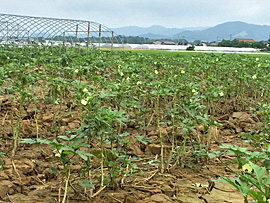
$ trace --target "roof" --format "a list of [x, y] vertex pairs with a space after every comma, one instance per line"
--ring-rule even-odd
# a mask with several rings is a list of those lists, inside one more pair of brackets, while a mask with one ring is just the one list
[[246, 39], [236, 38], [234, 39], [238, 41], [249, 42], [255, 42], [255, 40], [251, 39]]
[[162, 41], [163, 44], [171, 45], [175, 45], [177, 43], [170, 41]]
[[176, 45], [177, 43], [171, 41], [161, 40], [156, 40], [155, 39], [154, 44], [159, 44], [172, 45]]

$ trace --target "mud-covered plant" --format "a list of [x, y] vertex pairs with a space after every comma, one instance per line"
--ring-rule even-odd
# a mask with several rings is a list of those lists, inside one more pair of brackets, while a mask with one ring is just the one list
[[113, 110], [109, 107], [103, 106], [99, 108], [98, 107], [96, 114], [93, 119], [94, 120], [89, 120], [89, 122], [94, 122], [95, 126], [96, 135], [97, 135], [100, 141], [100, 149], [101, 147], [100, 154], [100, 163], [101, 171], [100, 182], [100, 186], [103, 187], [104, 185], [104, 162], [106, 158], [106, 156], [105, 143], [107, 134], [109, 136], [113, 133], [113, 129], [114, 125], [119, 124], [123, 124], [126, 119], [124, 115], [125, 112], [123, 110], [117, 111], [119, 110]]
[[[162, 90], [161, 85], [159, 82], [156, 82], [155, 85], [155, 89], [151, 91], [151, 95], [152, 95], [157, 98], [155, 98], [156, 102], [155, 107], [155, 111], [157, 119], [157, 125], [159, 133], [160, 145], [160, 154], [161, 164], [160, 169], [162, 174], [164, 171], [164, 152], [162, 136], [161, 132], [160, 119], [160, 98], [162, 94]], [[154, 72], [157, 74], [158, 74], [158, 71]]]
[[256, 109], [252, 108], [252, 109], [254, 112], [254, 116], [259, 116], [261, 119], [264, 125], [260, 129], [262, 133], [265, 138], [265, 140], [269, 140], [270, 134], [270, 103], [266, 103], [260, 104], [262, 103], [257, 103], [257, 107]]
[[[211, 127], [220, 125], [220, 124], [211, 119], [205, 114], [203, 114], [205, 106], [200, 104], [199, 96], [198, 98], [196, 95], [187, 100], [182, 100], [181, 105], [177, 105], [177, 110], [175, 110], [174, 116], [177, 121], [175, 125], [180, 127], [180, 131], [182, 135], [183, 139], [181, 143], [181, 147], [179, 147], [175, 152], [175, 160], [176, 160], [174, 165], [179, 164], [185, 164], [186, 152], [190, 150], [193, 154], [193, 159], [198, 159], [207, 156], [205, 152], [206, 149], [205, 144], [206, 142], [209, 143], [211, 138]], [[203, 126], [203, 135], [200, 137], [195, 130], [195, 126]]]
[[[135, 158], [137, 157], [129, 157], [127, 154], [127, 146], [133, 144], [133, 143], [128, 140], [124, 138], [130, 134], [126, 132], [122, 134], [117, 134], [117, 132], [113, 132], [107, 136], [106, 139], [106, 144], [110, 144], [111, 145], [111, 149], [110, 150], [106, 150], [105, 157], [105, 162], [108, 167], [109, 171], [110, 184], [114, 187], [116, 186], [115, 183], [115, 179], [122, 176], [123, 175], [125, 176], [130, 173], [135, 169], [137, 168], [137, 165], [132, 162], [137, 159]], [[147, 139], [143, 139], [140, 135], [140, 138], [136, 137], [138, 141], [138, 139], [142, 141], [146, 143]], [[116, 145], [116, 147], [113, 146]]]
[[32, 85], [35, 83], [36, 79], [36, 75], [32, 72], [31, 71], [27, 72], [27, 68], [25, 66], [21, 65], [22, 66], [15, 66], [18, 68], [16, 68], [10, 72], [14, 78], [13, 83], [11, 83], [7, 89], [8, 92], [12, 100], [12, 104], [14, 105], [18, 104], [19, 105], [17, 115], [15, 118], [14, 113], [15, 115], [14, 107], [11, 113], [11, 124], [13, 135], [13, 145], [12, 156], [14, 156], [17, 148], [18, 142], [20, 138], [21, 129], [22, 115], [24, 109], [24, 105], [28, 102], [29, 103], [34, 100], [35, 100], [35, 98], [32, 92], [33, 92], [34, 87]]
[[[75, 189], [73, 185], [71, 184], [70, 179], [71, 170], [71, 166], [77, 163], [78, 163], [78, 159], [74, 159], [79, 156], [85, 163], [88, 159], [88, 157], [92, 157], [93, 155], [92, 154], [85, 151], [79, 150], [83, 147], [88, 147], [88, 144], [85, 143], [85, 139], [81, 136], [75, 135], [71, 135], [70, 137], [66, 136], [59, 136], [55, 139], [52, 141], [40, 138], [34, 139], [24, 139], [19, 143], [34, 144], [40, 146], [41, 144], [45, 144], [49, 145], [51, 149], [55, 150], [55, 157], [57, 158], [59, 165], [60, 163], [63, 167], [63, 171], [65, 175], [65, 191], [64, 196], [62, 202], [64, 203], [66, 200], [68, 187], [69, 185], [74, 189]], [[84, 180], [78, 184], [82, 186], [84, 187], [88, 187], [90, 189], [94, 189], [94, 187], [91, 180]], [[52, 167], [52, 172], [57, 173], [58, 173], [58, 170], [54, 167]]]
[[[47, 78], [47, 83], [50, 89], [49, 90], [49, 97], [48, 99], [52, 101], [53, 105], [53, 111], [52, 126], [52, 130], [53, 132], [57, 131], [59, 127], [58, 124], [57, 119], [62, 110], [62, 105], [65, 91], [68, 84], [68, 82], [63, 79], [63, 78], [59, 76], [49, 75]], [[57, 107], [59, 104], [59, 110], [57, 114]]]
[[203, 92], [202, 98], [206, 100], [206, 114], [208, 114], [212, 115], [212, 119], [215, 115], [217, 106], [218, 106], [219, 101], [224, 95], [224, 93], [223, 86], [219, 86], [217, 87], [213, 86], [207, 89], [207, 90]]

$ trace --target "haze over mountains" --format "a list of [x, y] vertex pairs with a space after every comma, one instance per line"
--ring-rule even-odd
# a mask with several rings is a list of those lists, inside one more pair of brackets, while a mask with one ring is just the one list
[[268, 40], [270, 32], [270, 26], [266, 25], [262, 25], [250, 24], [244, 22], [238, 21], [228, 22], [220, 24], [210, 28], [204, 27], [199, 27], [181, 28], [183, 29], [177, 28], [166, 28], [162, 26], [155, 25], [150, 27], [144, 28], [135, 26], [131, 26], [118, 28], [111, 28], [119, 35], [132, 36], [136, 36], [148, 38], [153, 39], [185, 39], [188, 41], [201, 40], [210, 42], [211, 41], [216, 41], [216, 40], [220, 41], [223, 39], [228, 40], [236, 38], [243, 38], [254, 39], [255, 41], [259, 41], [263, 40], [264, 41]]

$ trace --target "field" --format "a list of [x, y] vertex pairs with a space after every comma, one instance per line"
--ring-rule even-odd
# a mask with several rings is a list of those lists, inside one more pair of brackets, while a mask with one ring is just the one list
[[269, 141], [270, 83], [270, 68], [269, 57], [238, 54], [177, 53], [162, 51], [117, 51], [52, 48], [1, 48], [0, 55], [0, 202], [144, 202], [234, 202], [268, 202], [270, 195], [269, 157], [270, 153]]

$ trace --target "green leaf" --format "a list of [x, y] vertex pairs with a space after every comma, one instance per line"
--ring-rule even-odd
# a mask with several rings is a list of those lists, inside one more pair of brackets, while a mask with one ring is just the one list
[[262, 163], [262, 167], [263, 166], [268, 170], [270, 170], [270, 160], [267, 159], [263, 161], [265, 162]]
[[51, 167], [51, 171], [53, 174], [58, 173], [60, 172], [54, 167]]
[[99, 93], [99, 97], [102, 98], [108, 97], [115, 96], [115, 93], [104, 90], [101, 90]]
[[45, 139], [39, 138], [37, 138], [37, 142], [41, 144], [48, 144], [48, 145], [52, 142], [50, 141]]
[[250, 190], [248, 194], [248, 195], [258, 202], [262, 203], [266, 201], [265, 200], [263, 194], [259, 191]]
[[214, 151], [214, 153], [207, 153], [207, 154], [210, 159], [219, 157], [223, 154], [219, 151]]
[[58, 138], [65, 141], [69, 141], [71, 139], [66, 136], [59, 136], [56, 138]]
[[219, 147], [225, 149], [232, 151], [234, 154], [238, 155], [241, 155], [247, 152], [247, 148], [244, 148], [232, 145], [225, 145], [223, 144]]
[[99, 159], [101, 159], [101, 150], [96, 150], [92, 152], [93, 155]]
[[48, 140], [40, 138], [35, 139], [29, 138], [24, 138], [26, 139], [22, 139], [20, 142], [20, 143], [31, 144], [49, 144], [52, 143]]
[[87, 187], [87, 188], [91, 189], [95, 189], [94, 184], [93, 186], [92, 181], [88, 180], [84, 180], [82, 181], [81, 181], [77, 184], [80, 185], [82, 188], [83, 186], [83, 189]]
[[60, 148], [63, 152], [65, 150], [66, 151], [70, 151], [74, 152], [74, 149], [68, 146], [65, 146]]
[[94, 155], [90, 153], [84, 151], [78, 150], [76, 152], [80, 157], [86, 161], [87, 161], [88, 157], [93, 157]]
[[[1, 158], [5, 157], [5, 153], [1, 152], [0, 153], [0, 158]], [[1, 164], [0, 163], [0, 165], [1, 165]]]
[[263, 183], [264, 185], [269, 187], [270, 185], [270, 174], [268, 173], [266, 177], [263, 181]]
[[254, 172], [255, 175], [260, 186], [261, 187], [257, 189], [261, 190], [262, 188], [262, 186], [263, 176], [266, 171], [266, 169], [264, 167], [262, 168], [257, 165], [252, 163], [253, 162], [249, 162], [250, 166], [253, 168]]
[[74, 134], [76, 135], [71, 135], [69, 139], [70, 140], [72, 140], [78, 136], [79, 135]]
[[25, 138], [21, 140], [20, 143], [31, 144], [37, 144], [39, 143], [35, 140], [37, 139]]
[[142, 136], [135, 136], [135, 137], [137, 140], [138, 141], [146, 145], [149, 143], [151, 143], [151, 139], [149, 138], [144, 138], [144, 135], [140, 135]]
[[116, 156], [114, 152], [110, 150], [106, 150], [104, 151], [104, 155], [107, 159], [111, 160], [115, 160], [116, 158]]
[[235, 181], [237, 185], [238, 183], [240, 187], [239, 188], [240, 193], [246, 197], [248, 194], [252, 185], [248, 184], [248, 181], [247, 180], [242, 178], [240, 175]]
[[[235, 187], [244, 197], [247, 197], [248, 194], [252, 185], [249, 185], [248, 182], [239, 176], [238, 178], [234, 178], [222, 177], [222, 179], [226, 181], [228, 183]], [[214, 181], [225, 182], [219, 179]]]

